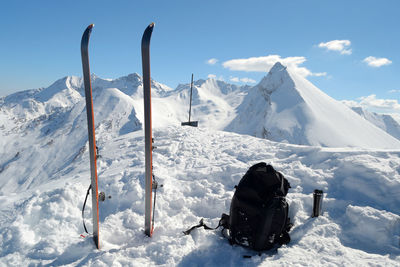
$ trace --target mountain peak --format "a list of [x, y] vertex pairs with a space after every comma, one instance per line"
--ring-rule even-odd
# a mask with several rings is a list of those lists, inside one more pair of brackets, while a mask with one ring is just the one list
[[272, 73], [283, 71], [284, 71], [288, 68], [287, 67], [283, 65], [278, 61], [279, 62], [276, 62], [270, 70], [269, 72]]
[[[75, 76], [66, 76], [56, 81], [48, 87], [41, 90], [33, 97], [38, 101], [42, 102], [46, 102], [48, 101], [56, 95], [60, 94], [64, 96], [65, 98], [69, 98], [66, 96], [71, 94], [75, 95], [77, 93], [76, 91], [83, 87], [83, 79]], [[63, 102], [61, 99], [64, 97], [60, 97], [60, 101]]]
[[132, 73], [125, 76], [118, 78], [124, 80], [125, 80], [129, 82], [136, 83], [134, 84], [138, 83], [141, 83], [142, 81], [142, 77], [137, 73]]
[[286, 66], [283, 66], [280, 62], [276, 62], [269, 72], [260, 82], [257, 86], [259, 89], [262, 95], [268, 100], [271, 93], [273, 92], [284, 85], [289, 88], [294, 88], [295, 84], [288, 71]]
[[350, 147], [379, 148], [400, 148], [400, 142], [396, 139], [362, 118], [343, 104], [331, 98], [303, 77], [288, 69], [278, 61], [260, 82], [246, 97], [238, 109], [238, 116], [228, 125], [227, 130], [243, 134], [249, 134], [275, 141], [295, 144], [332, 147]]

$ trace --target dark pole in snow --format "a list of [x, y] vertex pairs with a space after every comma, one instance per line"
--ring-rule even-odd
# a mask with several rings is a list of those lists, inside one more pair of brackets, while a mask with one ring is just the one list
[[189, 116], [189, 123], [190, 125], [191, 112], [192, 96], [193, 79], [193, 72], [192, 74], [191, 81], [190, 96], [190, 101]]
[[197, 127], [198, 125], [198, 121], [191, 121], [191, 114], [192, 98], [193, 82], [193, 72], [192, 74], [190, 90], [190, 99], [189, 116], [189, 121], [187, 122], [182, 122], [181, 125], [184, 126], [188, 126]]

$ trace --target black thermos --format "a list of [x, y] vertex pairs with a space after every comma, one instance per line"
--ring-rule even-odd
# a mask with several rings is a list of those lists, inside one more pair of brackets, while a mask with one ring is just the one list
[[321, 190], [315, 189], [313, 193], [313, 208], [312, 217], [318, 217], [322, 211], [322, 207], [323, 191]]

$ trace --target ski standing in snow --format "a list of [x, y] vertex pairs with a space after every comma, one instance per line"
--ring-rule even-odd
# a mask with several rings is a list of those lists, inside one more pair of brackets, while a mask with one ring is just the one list
[[154, 140], [152, 136], [152, 127], [151, 104], [151, 86], [150, 63], [150, 43], [152, 32], [154, 27], [154, 23], [151, 23], [145, 30], [143, 35], [141, 44], [142, 58], [143, 81], [144, 99], [144, 111], [145, 133], [145, 234], [151, 237], [154, 229], [154, 211], [156, 196], [154, 193], [154, 200], [152, 195], [153, 189], [156, 193], [157, 183], [155, 182], [153, 173], [152, 156], [153, 144]]
[[[93, 237], [96, 247], [100, 250], [99, 237], [99, 210], [98, 187], [97, 164], [95, 130], [95, 126], [93, 108], [93, 103], [91, 82], [90, 75], [89, 57], [88, 48], [90, 35], [94, 24], [88, 26], [83, 34], [81, 42], [81, 53], [83, 72], [84, 83], [85, 91], [86, 105], [87, 115], [88, 129], [89, 147], [90, 161], [91, 179], [91, 183], [90, 187], [92, 191], [92, 207], [93, 229]], [[83, 206], [82, 215], [83, 217], [84, 208]], [[87, 231], [86, 227], [84, 224], [85, 231]], [[88, 196], [89, 190], [86, 196]]]

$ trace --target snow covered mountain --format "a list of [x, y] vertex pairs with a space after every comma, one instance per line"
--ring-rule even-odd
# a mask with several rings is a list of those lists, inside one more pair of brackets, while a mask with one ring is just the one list
[[376, 126], [380, 128], [389, 134], [396, 138], [400, 140], [400, 116], [396, 118], [395, 115], [391, 114], [381, 114], [373, 112], [369, 112], [369, 111], [361, 107], [351, 107], [351, 109]]
[[[299, 76], [277, 63], [257, 86], [237, 86], [213, 79], [195, 81], [193, 88], [192, 120], [198, 120], [200, 127], [222, 130], [259, 137], [275, 141], [296, 144], [332, 147], [398, 148], [400, 148], [400, 141], [389, 135], [399, 136], [398, 124], [388, 118], [374, 119], [367, 121], [353, 112], [343, 104], [329, 97], [305, 79]], [[4, 128], [9, 123], [34, 121], [36, 123], [50, 117], [68, 116], [69, 112], [79, 106], [80, 110], [73, 113], [74, 116], [84, 108], [84, 94], [82, 78], [74, 77], [64, 77], [47, 88], [20, 92], [0, 99], [1, 107], [0, 116], [5, 116], [9, 118], [8, 122], [0, 126]], [[107, 107], [99, 110], [102, 115], [95, 121], [99, 128], [116, 127], [123, 132], [140, 129], [143, 116], [142, 79], [138, 74], [131, 74], [117, 79], [102, 79], [92, 74], [92, 83], [95, 102], [108, 103]], [[153, 110], [153, 127], [164, 127], [170, 125], [178, 125], [188, 119], [190, 84], [179, 85], [175, 90], [152, 80]], [[95, 103], [95, 109], [101, 105]], [[388, 122], [383, 128], [384, 121]], [[365, 118], [371, 118], [370, 114]]]
[[[6, 179], [0, 180], [0, 194], [28, 189], [53, 177], [63, 175], [60, 170], [72, 163], [87, 149], [87, 127], [84, 94], [82, 78], [74, 77], [65, 77], [46, 88], [25, 91], [10, 95], [2, 99], [0, 103], [0, 127], [1, 131], [0, 148], [0, 155], [3, 160], [0, 164], [0, 173], [5, 177], [24, 177], [19, 179]], [[95, 121], [99, 144], [119, 135], [142, 129], [141, 121], [143, 108], [139, 110], [140, 117], [136, 113], [137, 106], [143, 106], [141, 77], [135, 73], [115, 80], [105, 80], [92, 75]], [[172, 89], [166, 86], [153, 81], [154, 96], [162, 96]], [[40, 164], [41, 168], [31, 168]], [[20, 164], [10, 164], [15, 161]], [[30, 164], [23, 164], [23, 162], [30, 162]]]
[[[240, 86], [229, 84], [225, 82], [214, 79], [209, 79], [205, 80], [199, 80], [193, 83], [193, 95], [191, 120], [198, 120], [200, 124], [200, 127], [204, 127], [223, 130], [236, 114], [236, 108], [241, 102], [249, 87], [247, 86]], [[190, 99], [190, 84], [183, 84], [185, 85], [180, 85], [165, 98], [159, 99], [159, 106], [163, 106], [168, 105], [171, 116], [177, 118], [176, 124], [180, 126], [180, 122], [188, 121], [188, 114]], [[165, 118], [159, 117], [160, 120], [166, 120]]]
[[400, 141], [362, 118], [341, 102], [335, 100], [324, 93], [304, 78], [289, 70], [278, 62], [273, 67], [268, 74], [259, 84], [251, 89], [239, 107], [237, 117], [224, 129], [235, 133], [247, 134], [280, 142], [285, 142], [295, 144], [334, 147], [400, 148]]

